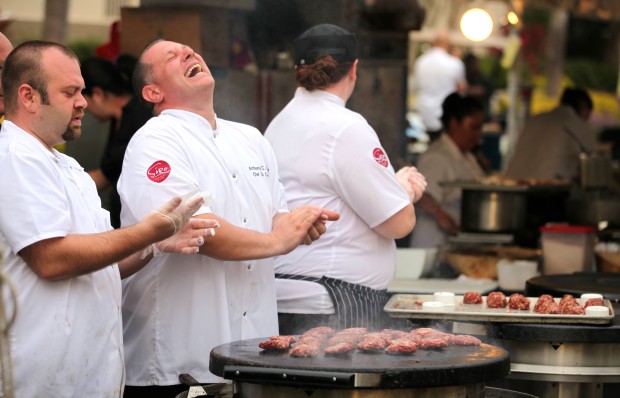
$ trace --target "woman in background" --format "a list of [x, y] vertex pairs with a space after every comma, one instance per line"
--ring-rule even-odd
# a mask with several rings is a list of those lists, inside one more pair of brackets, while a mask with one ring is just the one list
[[313, 326], [326, 325], [338, 329], [353, 327], [366, 327], [379, 330], [389, 325], [383, 310], [388, 298], [386, 289], [395, 272], [396, 239], [407, 235], [415, 225], [413, 202], [420, 198], [426, 184], [423, 176], [412, 167], [406, 167], [395, 173], [375, 131], [361, 115], [346, 108], [345, 104], [352, 94], [357, 80], [356, 37], [338, 26], [322, 24], [305, 31], [294, 43], [297, 87], [294, 97], [269, 125], [265, 133], [275, 152], [280, 176], [291, 209], [311, 203], [337, 210], [341, 216], [338, 223], [329, 224], [327, 231], [320, 240], [276, 258], [275, 263], [280, 334], [299, 334]]
[[[462, 96], [457, 93], [452, 93], [443, 101], [441, 118], [443, 132], [420, 157], [417, 165], [418, 169], [426, 178], [428, 185], [418, 204], [417, 225], [411, 236], [411, 248], [437, 248], [446, 243], [448, 237], [458, 234], [460, 220], [461, 188], [439, 186], [441, 182], [450, 182], [458, 180], [473, 180], [483, 177], [484, 173], [472, 151], [481, 141], [484, 118], [484, 109], [480, 101], [470, 96]], [[433, 276], [442, 277], [454, 276], [449, 269], [436, 269]]]

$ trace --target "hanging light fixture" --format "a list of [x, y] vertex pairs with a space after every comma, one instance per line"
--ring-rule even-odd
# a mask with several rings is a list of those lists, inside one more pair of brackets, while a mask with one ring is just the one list
[[463, 13], [460, 22], [460, 28], [463, 35], [471, 41], [478, 42], [485, 40], [490, 36], [493, 30], [493, 20], [487, 11], [481, 8], [472, 8]]

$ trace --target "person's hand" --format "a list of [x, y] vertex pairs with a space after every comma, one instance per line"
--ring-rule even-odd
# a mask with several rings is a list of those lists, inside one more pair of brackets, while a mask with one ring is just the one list
[[152, 211], [153, 213], [166, 218], [173, 225], [173, 235], [180, 231], [191, 217], [204, 203], [208, 201], [207, 194], [203, 193], [197, 193], [184, 202], [182, 198], [178, 196], [171, 199], [160, 207]]
[[220, 226], [216, 220], [200, 218], [191, 218], [179, 232], [169, 238], [154, 244], [153, 251], [155, 257], [160, 252], [164, 252], [186, 254], [196, 254], [207, 238], [215, 235], [215, 229]]
[[426, 188], [427, 184], [425, 177], [421, 173], [420, 174], [414, 166], [405, 166], [396, 172], [396, 177], [399, 183], [407, 193], [411, 202], [416, 203], [422, 196]]
[[303, 238], [302, 243], [306, 245], [310, 245], [314, 241], [319, 239], [322, 234], [326, 232], [326, 224], [325, 220], [319, 219], [310, 227], [305, 237]]
[[309, 244], [318, 239], [326, 230], [325, 221], [336, 221], [339, 217], [339, 213], [314, 206], [306, 205], [297, 208], [285, 214], [283, 214], [275, 220], [272, 231], [272, 235], [276, 238], [277, 242], [282, 246], [281, 254], [286, 254], [298, 246], [302, 243]]

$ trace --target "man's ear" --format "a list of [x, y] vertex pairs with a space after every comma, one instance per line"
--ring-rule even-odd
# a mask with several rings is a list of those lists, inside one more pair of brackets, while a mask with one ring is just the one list
[[38, 91], [33, 88], [28, 84], [24, 83], [18, 89], [18, 101], [21, 102], [26, 110], [31, 113], [35, 112], [41, 104], [41, 97]]
[[163, 95], [159, 89], [154, 85], [150, 84], [152, 85], [147, 85], [143, 87], [142, 92], [143, 99], [149, 102], [157, 104], [158, 103], [160, 103], [163, 99]]

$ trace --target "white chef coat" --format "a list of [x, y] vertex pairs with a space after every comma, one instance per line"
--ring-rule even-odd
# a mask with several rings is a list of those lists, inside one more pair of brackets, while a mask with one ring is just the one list
[[17, 253], [25, 247], [42, 240], [74, 234], [100, 233], [111, 229], [108, 212], [102, 209], [94, 182], [75, 160], [56, 151], [50, 152], [38, 140], [6, 119], [0, 133], [0, 168], [3, 172], [0, 194], [0, 229], [7, 246], [6, 271], [16, 287], [18, 312], [15, 323], [10, 330], [10, 337], [16, 389], [16, 397], [48, 396], [53, 397], [121, 397], [123, 381], [123, 357], [121, 319], [121, 286], [119, 270], [116, 263], [90, 274], [58, 281], [40, 280]]
[[[429, 146], [427, 151], [420, 156], [417, 167], [419, 172], [425, 176], [427, 182], [426, 193], [431, 195], [439, 204], [456, 222], [460, 224], [461, 189], [453, 187], [440, 187], [439, 182], [451, 182], [457, 180], [473, 180], [484, 176], [484, 172], [470, 152], [463, 153], [445, 132]], [[421, 208], [417, 213], [416, 226], [411, 237], [411, 247], [420, 248], [436, 248], [446, 242], [446, 234], [439, 229], [434, 218]]]
[[442, 112], [442, 103], [447, 96], [457, 90], [457, 84], [466, 82], [464, 64], [460, 59], [450, 54], [442, 48], [437, 47], [433, 47], [417, 59], [414, 65], [414, 88], [416, 92], [416, 107], [421, 117], [426, 130], [431, 131], [439, 131], [442, 127], [440, 119]]
[[[578, 178], [579, 155], [583, 146], [587, 152], [596, 149], [595, 133], [590, 125], [576, 114], [574, 109], [567, 105], [561, 105], [551, 111], [534, 116], [527, 120], [506, 168], [506, 175], [515, 178], [532, 178], [547, 179], [560, 178], [570, 180]], [[565, 130], [569, 129], [573, 136]]]
[[[317, 277], [325, 276], [376, 289], [385, 289], [393, 277], [395, 270], [395, 243], [372, 230], [409, 204], [408, 195], [398, 182], [393, 169], [374, 130], [361, 115], [345, 108], [345, 102], [336, 95], [320, 90], [310, 92], [298, 87], [294, 97], [269, 125], [265, 133], [275, 152], [282, 182], [286, 190], [289, 208], [312, 204], [339, 212], [341, 216], [337, 222], [327, 224], [328, 231], [317, 241], [308, 246], [301, 246], [288, 254], [276, 258], [276, 272]], [[278, 311], [290, 313], [333, 313], [333, 307], [326, 289], [317, 283], [305, 281], [277, 279]]]
[[[153, 259], [147, 267], [123, 281], [123, 313], [127, 377], [126, 384], [136, 386], [178, 384], [179, 373], [189, 373], [202, 383], [222, 381], [208, 371], [209, 353], [215, 346], [237, 340], [274, 335], [278, 330], [274, 280], [273, 259], [246, 261], [222, 261], [199, 255], [164, 254]], [[204, 206], [196, 214], [215, 213], [236, 226], [261, 232], [271, 232], [274, 214], [287, 210], [283, 189], [277, 177], [277, 165], [270, 146], [257, 129], [217, 118], [217, 129], [213, 132], [207, 120], [194, 113], [178, 110], [166, 110], [143, 126], [132, 139], [126, 151], [118, 189], [122, 202], [121, 221], [124, 226], [142, 218], [151, 210], [175, 195], [183, 195], [198, 189], [212, 193], [214, 201], [210, 208]]]

